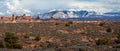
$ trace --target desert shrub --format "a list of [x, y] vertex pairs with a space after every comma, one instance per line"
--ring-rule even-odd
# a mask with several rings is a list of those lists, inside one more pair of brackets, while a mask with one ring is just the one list
[[60, 24], [56, 22], [55, 25], [59, 25]]
[[24, 38], [29, 38], [31, 36], [27, 34], [26, 35], [25, 33]]
[[73, 22], [71, 21], [69, 21], [68, 24], [73, 24]]
[[0, 48], [4, 48], [5, 46], [5, 42], [4, 41], [0, 41]]
[[58, 48], [56, 48], [55, 51], [62, 51], [62, 49]]
[[41, 47], [44, 48], [48, 48], [49, 43], [47, 42], [45, 42], [41, 44]]
[[[5, 35], [4, 41], [2, 41], [2, 45], [0, 45], [4, 48], [12, 49], [16, 48], [14, 49], [20, 49], [23, 47], [16, 43], [20, 42], [19, 41], [19, 38], [15, 36], [15, 34], [10, 32], [6, 32]], [[18, 45], [19, 45], [19, 46], [18, 47]], [[21, 48], [20, 48], [20, 47], [21, 47]]]
[[10, 43], [17, 43], [19, 39], [18, 40], [18, 36], [17, 38], [14, 33], [6, 32], [5, 35], [4, 41]]
[[106, 23], [103, 22], [102, 21], [99, 25], [100, 26], [102, 26]]
[[41, 36], [39, 35], [35, 37], [35, 40], [38, 41], [42, 38], [39, 37]]
[[120, 43], [120, 34], [117, 38], [118, 39], [114, 41], [118, 44]]
[[15, 49], [22, 49], [22, 46], [19, 44], [14, 44], [13, 47]]
[[5, 42], [5, 44], [4, 48], [13, 49], [13, 44], [11, 43]]
[[65, 24], [66, 27], [70, 26], [70, 24]]
[[69, 26], [74, 23], [71, 21], [70, 21], [64, 25], [67, 27]]
[[109, 45], [110, 43], [111, 42], [107, 39], [99, 39], [96, 41], [96, 45]]
[[111, 28], [107, 28], [106, 31], [107, 32], [112, 32], [112, 29]]
[[12, 49], [22, 49], [22, 46], [20, 44], [14, 43], [16, 44], [11, 44], [7, 42], [4, 42], [6, 43], [2, 45], [4, 45], [3, 48]]

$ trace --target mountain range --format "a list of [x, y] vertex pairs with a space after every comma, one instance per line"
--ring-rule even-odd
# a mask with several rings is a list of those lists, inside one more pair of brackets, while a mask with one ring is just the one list
[[96, 13], [98, 12], [93, 11], [79, 10], [75, 11], [77, 10], [51, 10], [53, 11], [48, 11], [50, 12], [42, 14], [38, 14], [41, 19], [49, 19], [51, 17], [56, 18], [60, 18], [70, 20], [120, 20], [120, 12], [108, 12], [101, 14]]
[[57, 18], [75, 18], [86, 17], [92, 15], [96, 15], [96, 12], [92, 11], [94, 12], [89, 12], [85, 10], [75, 11], [70, 11], [66, 10], [62, 11], [54, 10], [56, 11], [51, 11], [47, 13], [41, 14], [38, 15], [42, 18], [43, 18], [43, 19], [52, 17]]
[[59, 18], [73, 18], [80, 19], [78, 18], [87, 19], [112, 19], [110, 20], [115, 19], [119, 20], [118, 19], [120, 20], [120, 12], [108, 12], [101, 14], [96, 13], [98, 12], [93, 11], [79, 10], [53, 10], [51, 11], [50, 11], [46, 13], [42, 14], [38, 14], [37, 17], [39, 15], [41, 19], [49, 19], [50, 17]]

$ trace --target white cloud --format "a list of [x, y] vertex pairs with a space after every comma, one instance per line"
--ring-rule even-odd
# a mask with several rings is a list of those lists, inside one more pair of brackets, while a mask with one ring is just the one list
[[120, 9], [119, 4], [120, 6], [120, 1], [118, 0], [49, 0], [51, 1], [45, 0], [39, 0], [33, 1], [35, 0], [28, 0], [30, 1], [26, 0], [22, 0], [22, 4], [25, 5], [27, 6], [25, 7], [28, 7], [32, 9], [40, 10], [44, 10], [57, 9], [63, 9], [74, 8], [81, 9], [90, 10], [94, 10], [100, 12], [106, 12], [116, 10], [118, 11]]
[[4, 15], [4, 13], [0, 12], [0, 15]]
[[115, 11], [120, 11], [120, 6], [119, 8], [120, 2], [119, 0], [0, 0], [0, 10], [1, 8], [0, 12], [7, 14], [17, 13], [21, 13], [19, 14], [24, 13], [30, 13], [32, 11], [37, 11], [35, 10], [42, 12], [48, 11], [54, 9], [70, 9], [68, 8], [73, 9], [75, 8], [76, 9], [87, 10], [92, 11], [93, 10], [98, 12], [102, 12]]
[[7, 14], [8, 15], [15, 14], [19, 15], [18, 14], [30, 13], [30, 11], [22, 7], [19, 0], [3, 0], [5, 1], [1, 1], [1, 5], [0, 9], [4, 10], [2, 11], [0, 11], [1, 12]]
[[102, 12], [102, 13], [105, 12], [111, 11], [111, 9], [107, 9], [105, 5], [107, 5], [105, 3], [95, 2], [71, 2], [70, 4], [69, 2], [69, 7], [73, 8], [71, 7], [75, 8], [79, 8], [78, 9], [91, 11]]
[[33, 1], [35, 0], [28, 0], [30, 1], [26, 0], [23, 0], [21, 1], [22, 5], [23, 5], [30, 8], [35, 9], [39, 9], [43, 10], [48, 9], [61, 8], [66, 8], [67, 6], [65, 5], [72, 1], [73, 0], [68, 1], [70, 0], [49, 0], [51, 1], [45, 0], [39, 0]]

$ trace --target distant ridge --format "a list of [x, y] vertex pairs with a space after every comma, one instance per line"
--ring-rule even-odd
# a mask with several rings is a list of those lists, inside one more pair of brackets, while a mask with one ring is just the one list
[[79, 10], [54, 10], [56, 9], [52, 10], [47, 13], [41, 14], [37, 14], [39, 15], [41, 19], [49, 19], [50, 17], [59, 18], [68, 19], [66, 18], [71, 19], [85, 20], [120, 20], [120, 12], [109, 12], [101, 14], [96, 13], [98, 12], [93, 11]]

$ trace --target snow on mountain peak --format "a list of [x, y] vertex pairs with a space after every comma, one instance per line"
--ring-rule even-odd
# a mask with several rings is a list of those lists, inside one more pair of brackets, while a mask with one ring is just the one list
[[48, 12], [51, 12], [56, 11], [58, 9], [53, 9]]
[[68, 9], [68, 11], [78, 11], [75, 9]]
[[64, 18], [68, 17], [67, 14], [66, 14], [62, 12], [58, 12], [54, 14], [53, 17], [60, 18]]

